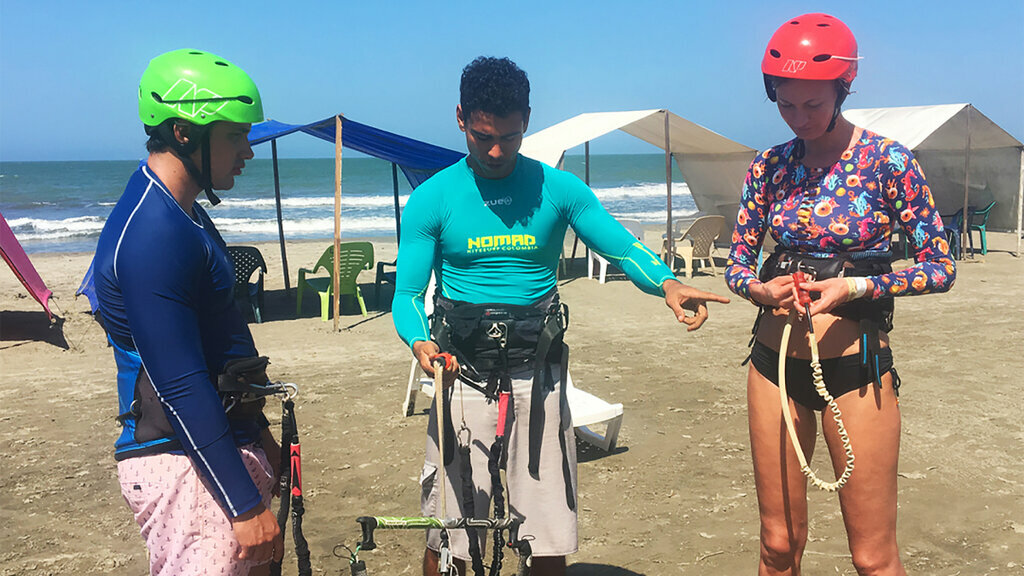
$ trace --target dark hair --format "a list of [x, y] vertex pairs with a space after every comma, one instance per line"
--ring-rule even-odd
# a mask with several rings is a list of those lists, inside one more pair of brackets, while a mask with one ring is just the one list
[[148, 153], [156, 153], [163, 152], [169, 149], [169, 145], [163, 138], [160, 131], [147, 126], [146, 128], [146, 132], [149, 138], [146, 143], [146, 149]]
[[[157, 153], [171, 150], [183, 155], [189, 155], [197, 148], [200, 140], [206, 131], [210, 129], [216, 122], [206, 125], [197, 125], [187, 121], [175, 118], [170, 118], [156, 126], [144, 126], [148, 139], [146, 143], [147, 153]], [[187, 125], [189, 133], [193, 139], [187, 144], [181, 144], [177, 142], [174, 133], [175, 125]]]
[[529, 111], [529, 97], [530, 87], [526, 73], [508, 58], [478, 57], [463, 69], [460, 86], [460, 103], [464, 119], [474, 111], [480, 111], [504, 117], [514, 112], [521, 112], [525, 119]]

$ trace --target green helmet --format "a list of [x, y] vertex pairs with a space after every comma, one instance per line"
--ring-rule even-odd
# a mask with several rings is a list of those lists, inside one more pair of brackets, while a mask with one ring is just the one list
[[208, 52], [189, 49], [181, 49], [162, 54], [152, 59], [142, 76], [139, 87], [139, 117], [146, 126], [157, 126], [171, 118], [183, 119], [197, 125], [206, 125], [219, 120], [241, 123], [258, 123], [264, 119], [261, 99], [257, 87], [245, 71], [226, 60]]

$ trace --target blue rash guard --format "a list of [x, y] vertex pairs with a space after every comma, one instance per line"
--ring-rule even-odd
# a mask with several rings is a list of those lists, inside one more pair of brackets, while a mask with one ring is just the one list
[[662, 284], [675, 276], [663, 262], [608, 214], [589, 187], [573, 175], [519, 155], [513, 172], [503, 179], [486, 179], [476, 175], [465, 159], [431, 177], [413, 192], [402, 214], [402, 237], [397, 260], [398, 278], [392, 309], [397, 332], [408, 345], [431, 338], [424, 307], [424, 294], [434, 267], [439, 268], [439, 292], [448, 299], [473, 303], [497, 303], [527, 305], [535, 303], [556, 287], [556, 271], [567, 227], [571, 225], [583, 242], [621, 270], [644, 292], [663, 296]]
[[[132, 175], [123, 194], [107, 220], [99, 240], [95, 257], [95, 283], [99, 307], [118, 368], [119, 413], [128, 416], [134, 406], [142, 416], [123, 418], [123, 430], [115, 445], [116, 460], [162, 452], [184, 452], [231, 518], [246, 512], [261, 502], [260, 495], [243, 462], [236, 447], [258, 441], [265, 419], [228, 419], [216, 388], [216, 379], [227, 360], [258, 355], [248, 328], [233, 301], [234, 273], [224, 243], [206, 212], [195, 202], [192, 217], [185, 212], [145, 163]], [[164, 421], [164, 433], [143, 439], [143, 430]], [[148, 411], [144, 398], [147, 392], [155, 400]]]

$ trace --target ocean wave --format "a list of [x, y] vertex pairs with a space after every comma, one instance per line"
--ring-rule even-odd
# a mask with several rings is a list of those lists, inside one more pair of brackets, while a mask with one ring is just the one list
[[[342, 194], [342, 208], [376, 208], [393, 206], [394, 199], [392, 195], [362, 196], [353, 195], [347, 196]], [[216, 208], [273, 209], [277, 206], [274, 198], [241, 199], [237, 198], [222, 198], [222, 203]], [[282, 198], [282, 207], [300, 208], [317, 207], [333, 207], [335, 200], [333, 196], [319, 196], [317, 197], [290, 197]], [[400, 205], [404, 205], [408, 199], [408, 195], [399, 196]], [[205, 200], [199, 200], [204, 207], [210, 209], [211, 205]]]
[[9, 226], [18, 238], [23, 240], [40, 239], [52, 239], [98, 235], [103, 227], [106, 218], [94, 216], [85, 216], [56, 220], [29, 218], [16, 218], [8, 221]]
[[[278, 234], [277, 219], [220, 218], [213, 218], [216, 227], [221, 233]], [[395, 226], [394, 218], [379, 217], [366, 217], [355, 219], [346, 219], [343, 214], [341, 221], [342, 234], [363, 233], [373, 231], [378, 231], [388, 232], [394, 230]], [[333, 234], [334, 228], [334, 218], [315, 218], [287, 219], [283, 221], [284, 230], [286, 235], [319, 233]]]
[[[599, 199], [603, 201], [631, 199], [646, 199], [665, 196], [666, 191], [664, 182], [660, 183], [646, 183], [606, 188], [594, 187], [593, 190]], [[683, 182], [674, 182], [672, 186], [673, 197], [680, 196], [690, 196], [690, 191], [687, 184]]]
[[[658, 211], [644, 211], [638, 212], [616, 211], [611, 212], [616, 219], [628, 219], [637, 220], [643, 223], [648, 223], [665, 222], [666, 218], [666, 210]], [[673, 208], [673, 219], [688, 217], [698, 213], [697, 209], [688, 210], [684, 209], [680, 210]]]

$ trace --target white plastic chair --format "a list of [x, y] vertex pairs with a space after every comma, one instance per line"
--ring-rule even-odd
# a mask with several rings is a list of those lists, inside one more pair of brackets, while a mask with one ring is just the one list
[[[433, 398], [434, 392], [434, 385], [432, 377], [423, 372], [417, 360], [413, 357], [411, 365], [406, 395], [403, 405], [403, 412], [406, 417], [411, 416], [415, 411], [416, 396], [420, 391]], [[433, 297], [436, 285], [434, 276], [432, 274], [427, 286], [424, 298], [425, 314], [429, 317], [433, 311]]]
[[[604, 258], [588, 248], [587, 250], [588, 256], [588, 278], [595, 278], [595, 264], [599, 269], [597, 277], [600, 284], [605, 284], [607, 269], [609, 262]], [[623, 219], [619, 221], [634, 237], [642, 243], [644, 232], [642, 224], [636, 220]]]
[[669, 267], [675, 271], [675, 261], [678, 257], [683, 263], [682, 271], [684, 277], [692, 275], [691, 268], [696, 268], [696, 261], [706, 261], [710, 267], [712, 275], [716, 277], [717, 273], [712, 253], [715, 249], [714, 243], [718, 238], [725, 223], [725, 216], [715, 215], [701, 217], [691, 222], [684, 232], [681, 229], [688, 219], [682, 219], [674, 221], [674, 250], [669, 253], [667, 240], [663, 240], [662, 259], [668, 258]]
[[[623, 415], [623, 405], [619, 403], [612, 404], [594, 395], [574, 387], [570, 372], [567, 376], [567, 397], [572, 417], [576, 435], [581, 439], [603, 450], [610, 452], [615, 449]], [[594, 432], [590, 427], [603, 422], [606, 426], [604, 435]]]

